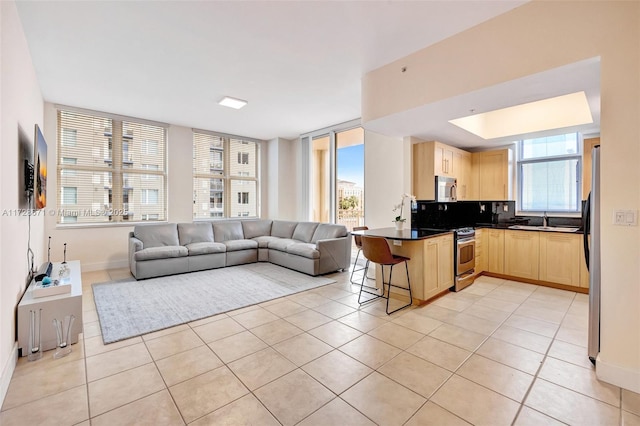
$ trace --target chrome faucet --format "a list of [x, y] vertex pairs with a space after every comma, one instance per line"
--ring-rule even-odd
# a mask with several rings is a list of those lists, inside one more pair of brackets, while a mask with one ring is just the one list
[[543, 227], [547, 227], [548, 225], [548, 218], [546, 210], [543, 214]]

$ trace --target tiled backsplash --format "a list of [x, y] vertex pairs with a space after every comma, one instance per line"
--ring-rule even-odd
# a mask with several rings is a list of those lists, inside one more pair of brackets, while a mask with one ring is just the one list
[[[450, 203], [442, 203], [430, 201], [417, 201], [416, 209], [412, 211], [411, 220], [412, 228], [455, 228], [465, 226], [472, 226], [484, 224], [503, 224], [514, 223], [536, 225], [542, 225], [542, 216], [515, 216], [515, 201], [462, 201]], [[550, 216], [549, 224], [553, 226], [581, 226], [581, 218], [567, 218]]]

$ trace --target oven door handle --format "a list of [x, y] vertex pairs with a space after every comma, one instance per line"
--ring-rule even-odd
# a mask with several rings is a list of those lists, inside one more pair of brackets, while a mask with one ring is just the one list
[[475, 242], [475, 238], [473, 237], [469, 238], [458, 239], [457, 242], [459, 244], [465, 244]]

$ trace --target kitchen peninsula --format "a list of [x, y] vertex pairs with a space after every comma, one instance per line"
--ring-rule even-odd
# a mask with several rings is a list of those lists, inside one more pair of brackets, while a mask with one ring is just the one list
[[[453, 235], [452, 231], [434, 230], [425, 230], [409, 229], [398, 231], [394, 228], [381, 228], [362, 231], [355, 231], [351, 234], [386, 238], [393, 254], [410, 258], [408, 265], [414, 304], [420, 304], [446, 291], [454, 284], [453, 268]], [[392, 278], [395, 285], [407, 287], [406, 273], [395, 273]], [[380, 266], [376, 266], [376, 283], [382, 283]], [[403, 293], [394, 293], [393, 298], [408, 299]]]

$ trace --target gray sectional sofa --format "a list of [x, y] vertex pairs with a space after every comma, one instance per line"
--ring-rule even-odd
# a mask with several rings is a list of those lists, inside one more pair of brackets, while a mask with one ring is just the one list
[[244, 220], [234, 221], [149, 224], [135, 226], [129, 237], [129, 260], [131, 273], [138, 279], [210, 269], [255, 262], [270, 262], [314, 276], [349, 268], [351, 252], [351, 238], [345, 226], [325, 223], [270, 220]]

